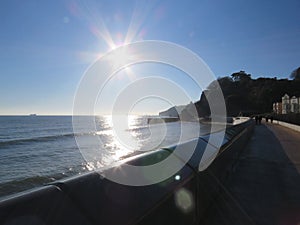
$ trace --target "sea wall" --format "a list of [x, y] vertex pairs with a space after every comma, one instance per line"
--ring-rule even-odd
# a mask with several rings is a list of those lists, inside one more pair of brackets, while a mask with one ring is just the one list
[[300, 132], [300, 125], [297, 125], [281, 121], [275, 120], [272, 122], [280, 125], [294, 130]]
[[[114, 183], [97, 172], [93, 172], [63, 180], [35, 189], [12, 196], [0, 201], [0, 224], [72, 224], [101, 224], [105, 225], [134, 224], [176, 224], [198, 224], [205, 215], [206, 211], [222, 191], [223, 184], [234, 169], [240, 154], [243, 150], [253, 130], [253, 120], [226, 128], [221, 149], [214, 147], [214, 139], [220, 137], [220, 132], [207, 135], [183, 144], [150, 152], [125, 161], [131, 165], [140, 166], [151, 165], [161, 161], [172, 154], [176, 163], [183, 163], [183, 159], [190, 147], [196, 144], [196, 149], [192, 156], [182, 169], [168, 179], [153, 185], [143, 186], [130, 186]], [[110, 171], [122, 170], [122, 164], [118, 168], [112, 167]], [[205, 155], [208, 149], [212, 153], [212, 157]], [[215, 153], [217, 157], [213, 158]]]

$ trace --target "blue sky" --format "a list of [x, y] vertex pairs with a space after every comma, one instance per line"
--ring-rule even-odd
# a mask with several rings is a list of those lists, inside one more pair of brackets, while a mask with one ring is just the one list
[[[300, 66], [300, 0], [263, 1], [259, 0], [214, 0], [176, 1], [172, 0], [158, 1], [131, 0], [123, 1], [100, 0], [96, 1], [68, 0], [64, 1], [33, 1], [2, 0], [0, 9], [0, 115], [37, 113], [42, 114], [71, 114], [74, 94], [82, 76], [90, 64], [110, 49], [113, 44], [120, 45], [125, 41], [127, 32], [131, 31], [132, 36], [127, 36], [129, 41], [152, 40], [160, 40], [173, 42], [188, 48], [198, 54], [208, 65], [217, 77], [229, 75], [243, 69], [254, 77], [270, 77], [287, 78], [292, 71]], [[195, 101], [200, 95], [191, 83], [191, 96]], [[148, 113], [155, 113], [158, 109], [152, 111], [148, 108]], [[161, 108], [167, 106], [161, 103]]]

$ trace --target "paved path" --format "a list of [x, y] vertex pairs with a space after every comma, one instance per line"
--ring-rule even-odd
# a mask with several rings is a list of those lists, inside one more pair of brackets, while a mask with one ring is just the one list
[[253, 135], [247, 147], [242, 154], [240, 160], [230, 178], [223, 188], [225, 194], [220, 195], [218, 203], [213, 206], [206, 221], [201, 221], [206, 225], [217, 224], [228, 224], [232, 225], [236, 224], [281, 225], [300, 225], [300, 133], [284, 127], [274, 124], [263, 124], [255, 126]]

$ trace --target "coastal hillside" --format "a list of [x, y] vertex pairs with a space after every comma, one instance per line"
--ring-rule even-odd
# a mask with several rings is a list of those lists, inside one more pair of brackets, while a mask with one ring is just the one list
[[159, 116], [162, 117], [178, 117], [179, 115], [186, 106], [184, 105], [180, 105], [182, 106], [175, 106], [168, 109], [164, 111], [160, 112], [159, 111]]
[[[234, 73], [230, 76], [220, 77], [209, 85], [206, 90], [202, 92], [200, 99], [194, 103], [198, 112], [199, 117], [205, 117], [210, 115], [209, 105], [206, 96], [213, 95], [216, 89], [217, 81], [221, 88], [224, 96], [228, 116], [236, 116], [242, 113], [245, 115], [251, 115], [261, 113], [268, 113], [272, 112], [272, 106], [274, 102], [279, 102], [284, 94], [288, 94], [290, 96], [296, 96], [300, 97], [300, 70], [299, 68], [291, 73], [291, 79], [264, 78], [253, 79], [250, 74], [248, 74], [244, 71]], [[188, 118], [187, 110], [183, 109], [181, 114], [184, 118]]]
[[290, 79], [265, 78], [252, 79], [250, 74], [248, 74], [244, 71], [239, 71], [241, 72], [234, 73], [230, 76], [222, 77], [210, 84], [207, 89], [203, 92], [199, 101], [195, 103], [196, 106], [199, 111], [199, 116], [205, 116], [209, 115], [209, 107], [205, 95], [208, 95], [214, 92], [216, 86], [215, 82], [218, 82], [222, 90], [227, 108], [227, 115], [232, 116], [238, 115], [241, 112], [245, 114], [266, 113], [272, 112], [272, 103], [281, 101], [282, 96], [287, 93], [290, 96], [300, 96], [300, 80], [298, 79], [288, 80]]

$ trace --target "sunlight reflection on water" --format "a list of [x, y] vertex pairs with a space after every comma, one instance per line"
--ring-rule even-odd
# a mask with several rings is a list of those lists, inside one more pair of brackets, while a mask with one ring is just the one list
[[[175, 145], [180, 141], [186, 141], [198, 137], [199, 131], [199, 123], [195, 122], [184, 122], [176, 121], [178, 122], [148, 124], [148, 116], [143, 116], [130, 115], [128, 116], [117, 116], [114, 118], [111, 116], [103, 116], [95, 118], [97, 130], [95, 134], [100, 139], [103, 144], [103, 149], [95, 149], [95, 151], [90, 151], [94, 160], [90, 160], [85, 167], [90, 170], [107, 166], [114, 162], [132, 155], [134, 155], [164, 147]], [[92, 141], [85, 140], [88, 146], [83, 146], [90, 148], [98, 145], [91, 146]], [[182, 140], [182, 130], [185, 129], [185, 134]], [[205, 133], [209, 131], [208, 129], [204, 129]]]

